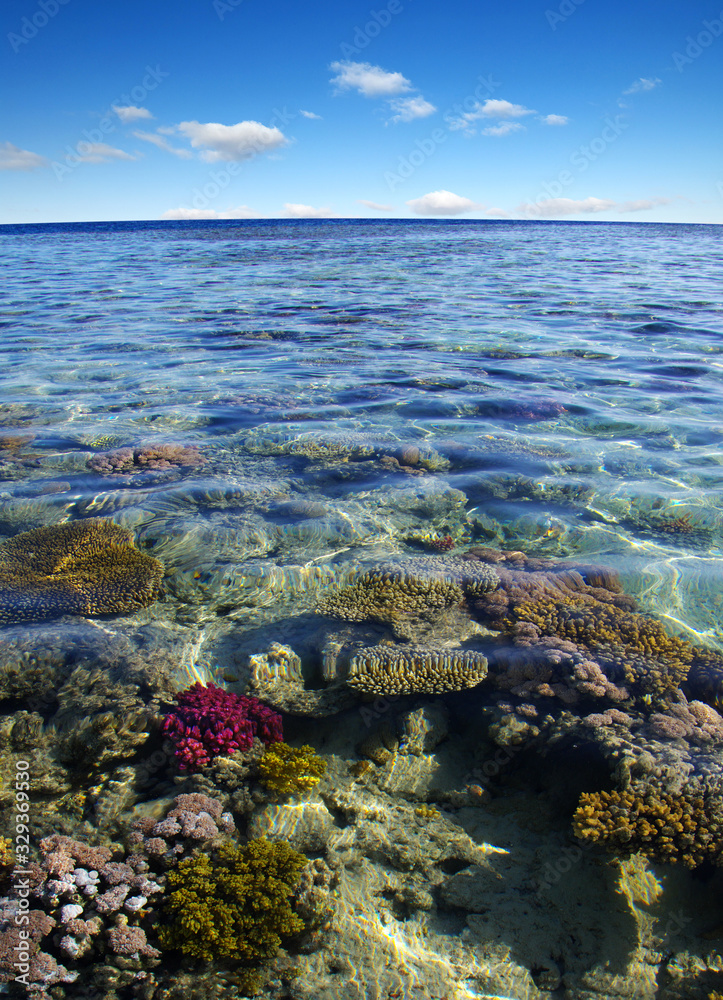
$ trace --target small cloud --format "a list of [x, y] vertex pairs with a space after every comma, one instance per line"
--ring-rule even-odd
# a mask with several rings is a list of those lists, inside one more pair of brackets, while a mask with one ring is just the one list
[[338, 75], [330, 81], [341, 90], [356, 89], [358, 93], [366, 97], [387, 97], [406, 92], [411, 89], [411, 83], [400, 72], [387, 72], [380, 67], [365, 63], [345, 61], [337, 61], [331, 64], [330, 69]]
[[457, 215], [479, 209], [481, 206], [470, 200], [445, 190], [439, 190], [427, 194], [422, 197], [405, 202], [413, 213], [420, 215]]
[[421, 95], [404, 98], [396, 98], [390, 101], [391, 110], [395, 113], [390, 120], [393, 123], [408, 122], [420, 118], [424, 118], [434, 113], [437, 109], [435, 106], [426, 100]]
[[302, 204], [286, 203], [284, 206], [284, 215], [289, 218], [323, 218], [336, 217], [329, 207], [316, 208]]
[[617, 207], [617, 203], [611, 200], [589, 197], [582, 200], [575, 200], [567, 198], [548, 199], [534, 204], [526, 203], [519, 205], [515, 211], [516, 213], [532, 217], [543, 218], [582, 214], [587, 214], [608, 211]]
[[104, 143], [93, 143], [82, 141], [77, 143], [75, 148], [80, 162], [95, 163], [105, 163], [115, 159], [126, 160], [136, 160], [138, 157]]
[[134, 106], [117, 106], [113, 105], [112, 109], [124, 124], [141, 119], [150, 119], [154, 117], [147, 109]]
[[509, 213], [499, 208], [493, 208], [487, 209], [484, 214], [490, 218], [508, 218], [510, 217]]
[[482, 135], [497, 136], [503, 136], [521, 130], [525, 130], [524, 126], [515, 122], [503, 122], [498, 125], [488, 127], [482, 130]]
[[641, 211], [648, 210], [652, 208], [671, 203], [673, 199], [664, 197], [657, 197], [650, 199], [643, 199], [635, 201], [630, 201], [622, 203], [618, 206], [618, 211], [622, 213]]
[[318, 120], [322, 120], [322, 116], [312, 112], [304, 110], [300, 110], [300, 114], [304, 117], [308, 119]]
[[133, 131], [133, 136], [150, 143], [165, 151], [173, 154], [181, 158], [187, 159], [192, 158], [192, 154], [187, 150], [174, 147], [164, 138], [160, 135], [138, 131]]
[[[474, 123], [487, 118], [494, 117], [506, 119], [522, 117], [529, 114], [535, 114], [534, 110], [503, 100], [496, 100], [488, 99], [482, 104], [476, 101], [472, 108], [457, 118], [450, 121], [449, 126], [451, 131], [463, 129], [472, 132]], [[501, 133], [485, 133], [488, 134], [506, 134], [506, 131]]]
[[262, 215], [245, 206], [241, 206], [237, 208], [220, 211], [209, 209], [178, 208], [168, 210], [161, 215], [161, 219], [189, 220], [216, 219], [245, 219], [262, 218]]
[[363, 205], [371, 209], [379, 211], [385, 211], [385, 212], [393, 210], [393, 206], [380, 204], [375, 202], [362, 199], [358, 199], [358, 203]]
[[655, 78], [641, 78], [636, 81], [627, 89], [622, 92], [627, 95], [649, 91], [662, 83], [661, 79]]
[[271, 151], [287, 144], [288, 140], [278, 128], [265, 126], [258, 122], [250, 120], [237, 123], [229, 126], [218, 123], [200, 123], [196, 120], [180, 122], [177, 129], [189, 139], [192, 147], [202, 149], [201, 158], [207, 162], [248, 160], [258, 154]]
[[539, 120], [544, 124], [555, 126], [563, 126], [569, 123], [569, 118], [565, 116], [554, 114], [547, 114], [549, 115], [541, 116]]
[[20, 148], [9, 142], [0, 143], [0, 170], [11, 170], [28, 171], [41, 167], [45, 167], [49, 166], [49, 161], [44, 157], [38, 154]]

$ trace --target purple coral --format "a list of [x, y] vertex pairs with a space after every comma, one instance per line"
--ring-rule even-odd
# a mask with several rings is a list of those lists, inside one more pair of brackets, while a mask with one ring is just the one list
[[256, 737], [267, 745], [283, 740], [281, 717], [254, 697], [236, 695], [211, 684], [204, 686], [198, 682], [175, 696], [176, 709], [167, 716], [162, 725], [162, 731], [176, 746], [175, 753], [183, 770], [199, 770], [210, 762], [213, 757], [248, 750]]

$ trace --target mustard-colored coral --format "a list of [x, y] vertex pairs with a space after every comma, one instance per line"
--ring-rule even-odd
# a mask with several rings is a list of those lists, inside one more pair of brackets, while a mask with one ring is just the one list
[[308, 744], [298, 748], [292, 747], [282, 741], [271, 745], [266, 751], [259, 764], [259, 778], [269, 790], [278, 795], [289, 795], [310, 790], [317, 784], [326, 770], [327, 764]]
[[12, 869], [15, 862], [13, 849], [11, 839], [4, 837], [0, 837], [0, 879], [4, 878]]
[[462, 603], [465, 595], [457, 583], [438, 579], [396, 575], [386, 575], [370, 572], [365, 574], [356, 581], [329, 594], [320, 601], [317, 610], [324, 614], [350, 621], [376, 621], [393, 623], [406, 617]]
[[582, 795], [573, 819], [573, 831], [580, 840], [599, 843], [612, 853], [624, 855], [640, 852], [651, 859], [667, 863], [679, 863], [691, 868], [707, 861], [719, 866], [723, 865], [723, 841], [719, 816], [715, 816], [704, 797], [681, 794], [675, 796], [647, 788], [643, 793], [634, 790], [587, 793]]
[[436, 693], [460, 690], [477, 686], [487, 675], [487, 659], [479, 652], [468, 650], [451, 650], [409, 646], [405, 647], [377, 646], [359, 649], [351, 659], [347, 683], [355, 689], [366, 693], [382, 695], [387, 694]]
[[0, 624], [37, 620], [71, 614], [92, 616], [128, 613], [151, 604], [158, 595], [164, 568], [159, 561], [139, 551], [132, 545], [132, 533], [109, 520], [93, 519], [33, 529], [15, 536], [0, 546]]
[[163, 949], [176, 950], [201, 962], [233, 959], [254, 970], [265, 961], [274, 957], [283, 942], [303, 930], [304, 922], [293, 910], [292, 897], [307, 859], [284, 842], [273, 844], [260, 838], [242, 846], [222, 845], [212, 858], [204, 853], [184, 861], [168, 873], [165, 925], [160, 929], [159, 939]]

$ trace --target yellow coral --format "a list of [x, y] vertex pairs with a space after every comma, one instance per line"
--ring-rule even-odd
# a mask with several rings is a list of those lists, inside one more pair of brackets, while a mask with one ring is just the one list
[[269, 790], [278, 795], [288, 795], [308, 791], [316, 785], [326, 770], [326, 763], [308, 744], [296, 749], [283, 742], [271, 744], [259, 763], [259, 775], [262, 782]]
[[14, 867], [14, 854], [11, 839], [4, 837], [0, 837], [0, 876]]
[[39, 528], [16, 535], [0, 547], [0, 624], [44, 619], [69, 614], [93, 616], [128, 613], [151, 604], [158, 595], [164, 568], [159, 561], [139, 551], [132, 545], [132, 533], [109, 520], [93, 519]]
[[723, 842], [719, 825], [703, 797], [683, 794], [674, 796], [648, 788], [644, 793], [631, 790], [589, 793], [582, 795], [573, 819], [573, 831], [579, 839], [600, 843], [613, 853], [625, 855], [640, 852], [652, 859], [668, 863], [680, 863], [692, 869], [707, 860], [718, 866], [723, 865]]
[[420, 647], [396, 647], [379, 646], [359, 649], [351, 659], [347, 684], [362, 692], [381, 695], [386, 694], [434, 693], [461, 690], [477, 686], [487, 675], [487, 659], [479, 652], [468, 650], [451, 650]]

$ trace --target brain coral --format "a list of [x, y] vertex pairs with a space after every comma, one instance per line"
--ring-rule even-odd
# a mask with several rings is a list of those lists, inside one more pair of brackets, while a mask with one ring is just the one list
[[350, 686], [365, 693], [382, 694], [436, 693], [471, 688], [480, 683], [487, 676], [487, 660], [482, 654], [474, 651], [428, 649], [421, 647], [395, 647], [379, 646], [358, 650], [350, 662], [350, 670], [347, 682]]
[[34, 529], [17, 535], [0, 546], [0, 624], [46, 619], [68, 614], [92, 616], [129, 613], [153, 603], [159, 593], [163, 571], [162, 563], [134, 548], [131, 532], [107, 520], [98, 519], [72, 522]]
[[640, 852], [654, 860], [667, 863], [680, 863], [691, 869], [706, 861], [723, 866], [723, 832], [720, 808], [708, 797], [684, 791], [676, 795], [666, 794], [648, 786], [644, 790], [606, 791], [583, 794], [573, 819], [573, 829], [576, 836], [584, 841], [600, 843], [613, 853], [624, 855]]

